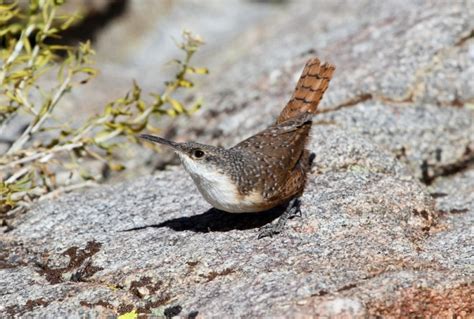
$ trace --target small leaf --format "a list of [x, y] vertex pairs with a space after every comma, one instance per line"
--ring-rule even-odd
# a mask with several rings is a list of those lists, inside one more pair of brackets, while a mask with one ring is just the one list
[[13, 80], [18, 79], [22, 79], [28, 77], [30, 75], [30, 71], [28, 70], [22, 69], [24, 70], [15, 71], [17, 72], [12, 72], [9, 77], [10, 78]]
[[119, 316], [118, 315], [118, 319], [134, 319], [138, 318], [138, 314], [136, 310], [135, 309], [130, 312], [125, 313]]
[[66, 19], [61, 26], [62, 31], [63, 30], [67, 29], [76, 21], [80, 18], [82, 17], [78, 16], [80, 15], [74, 14], [67, 17], [66, 15]]
[[[0, 30], [0, 36], [2, 37], [9, 33], [12, 34], [16, 34], [20, 32], [23, 28], [24, 27], [20, 24], [18, 23], [14, 23], [9, 25], [8, 26], [1, 29]], [[0, 23], [4, 23], [3, 19], [1, 17], [0, 19]]]
[[187, 71], [191, 72], [189, 73], [200, 74], [208, 74], [209, 72], [210, 71], [206, 68], [202, 67], [187, 67]]
[[12, 106], [4, 106], [0, 105], [0, 114], [9, 113], [13, 112], [17, 110], [17, 108]]
[[140, 112], [144, 112], [144, 111], [146, 107], [146, 105], [144, 101], [143, 100], [139, 100], [136, 102], [136, 106], [137, 108]]
[[21, 40], [23, 41], [23, 45], [27, 53], [27, 54], [31, 54], [32, 48], [31, 50], [31, 45], [29, 39], [26, 37], [25, 37]]
[[201, 98], [199, 98], [192, 106], [188, 112], [188, 113], [192, 113], [198, 111], [202, 106], [203, 102]]
[[48, 49], [53, 51], [56, 50], [64, 50], [64, 51], [68, 50], [72, 50], [73, 48], [72, 46], [64, 45], [48, 45]]
[[133, 80], [133, 84], [132, 95], [133, 100], [136, 101], [140, 99], [141, 95], [141, 88], [140, 88], [135, 80]]
[[171, 110], [166, 110], [166, 115], [167, 113], [170, 117], [174, 117], [178, 114], [177, 113], [174, 109], [169, 109]]
[[173, 108], [178, 114], [181, 113], [185, 112], [185, 110], [182, 104], [178, 101], [174, 99], [170, 98], [169, 97], [168, 101], [171, 105]]
[[117, 163], [109, 163], [109, 166], [112, 171], [121, 171], [125, 170], [126, 167], [124, 165]]
[[79, 72], [84, 73], [95, 76], [97, 74], [97, 70], [93, 68], [89, 67], [83, 67], [79, 69], [75, 72]]
[[194, 84], [191, 82], [187, 80], [179, 80], [178, 83], [179, 86], [188, 88], [193, 87]]

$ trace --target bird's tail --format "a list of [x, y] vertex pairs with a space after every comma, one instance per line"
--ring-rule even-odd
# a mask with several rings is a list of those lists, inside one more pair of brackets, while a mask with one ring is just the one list
[[321, 99], [329, 84], [335, 69], [334, 65], [327, 63], [322, 64], [318, 58], [311, 58], [306, 64], [290, 100], [285, 107], [278, 118], [277, 123], [280, 123], [308, 112], [314, 114]]

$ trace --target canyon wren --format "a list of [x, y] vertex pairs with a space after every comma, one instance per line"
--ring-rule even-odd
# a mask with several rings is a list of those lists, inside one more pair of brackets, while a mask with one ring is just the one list
[[312, 118], [316, 112], [318, 104], [327, 88], [335, 69], [333, 65], [326, 63], [321, 64], [320, 59], [312, 58], [306, 64], [291, 98], [273, 125], [230, 148], [224, 148], [192, 142], [178, 143], [155, 136], [143, 134], [141, 138], [171, 147], [178, 155], [185, 169], [189, 173], [201, 194], [214, 208], [231, 213], [253, 213], [265, 211], [287, 203], [286, 209], [275, 226], [267, 225], [258, 237], [270, 236], [281, 231], [287, 219], [299, 211], [299, 198], [303, 192], [314, 155], [305, 148], [312, 123]]

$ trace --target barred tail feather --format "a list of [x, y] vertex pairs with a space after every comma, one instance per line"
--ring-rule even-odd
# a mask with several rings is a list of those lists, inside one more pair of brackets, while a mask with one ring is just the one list
[[306, 63], [301, 76], [297, 84], [294, 92], [290, 100], [285, 107], [278, 118], [277, 123], [280, 123], [308, 112], [314, 114], [316, 112], [318, 104], [327, 88], [335, 70], [335, 66], [326, 62], [322, 64], [318, 58], [312, 58]]

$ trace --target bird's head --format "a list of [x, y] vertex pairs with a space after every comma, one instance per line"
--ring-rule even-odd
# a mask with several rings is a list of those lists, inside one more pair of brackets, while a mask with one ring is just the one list
[[173, 149], [178, 155], [185, 168], [192, 176], [197, 175], [205, 175], [209, 171], [219, 172], [222, 171], [222, 165], [225, 161], [224, 159], [228, 154], [229, 151], [223, 148], [194, 142], [188, 142], [180, 143], [172, 141], [156, 136], [145, 134], [139, 135], [139, 137], [146, 140], [164, 145]]

